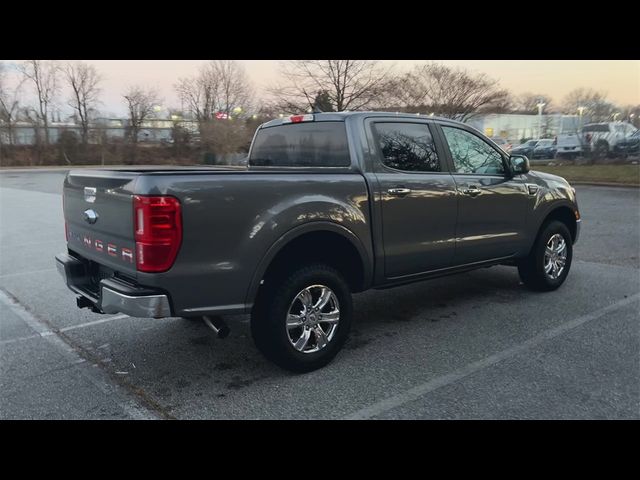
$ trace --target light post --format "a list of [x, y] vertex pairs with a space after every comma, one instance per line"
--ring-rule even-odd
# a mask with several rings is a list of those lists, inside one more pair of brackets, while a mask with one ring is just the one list
[[581, 106], [577, 109], [579, 113], [579, 129], [581, 132], [583, 121], [583, 115], [585, 108], [584, 106]]
[[537, 104], [538, 111], [539, 123], [538, 139], [542, 138], [542, 113], [543, 107], [547, 104], [541, 101]]

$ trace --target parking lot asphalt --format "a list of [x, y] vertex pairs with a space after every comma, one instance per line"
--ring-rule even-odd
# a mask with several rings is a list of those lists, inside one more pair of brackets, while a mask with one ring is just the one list
[[515, 268], [496, 267], [383, 291], [370, 291], [354, 296], [355, 317], [351, 338], [331, 365], [303, 376], [287, 373], [267, 362], [252, 344], [247, 315], [228, 318], [232, 334], [219, 341], [203, 323], [182, 319], [136, 319], [121, 315], [100, 315], [75, 308], [75, 295], [64, 286], [54, 266], [53, 256], [65, 249], [60, 193], [65, 172], [20, 172], [0, 171], [0, 418], [62, 419], [330, 419], [353, 418], [416, 419], [446, 418], [499, 419], [599, 419], [640, 418], [640, 189], [576, 186], [583, 222], [581, 237], [574, 251], [574, 262], [566, 284], [554, 293], [534, 293], [521, 286]]

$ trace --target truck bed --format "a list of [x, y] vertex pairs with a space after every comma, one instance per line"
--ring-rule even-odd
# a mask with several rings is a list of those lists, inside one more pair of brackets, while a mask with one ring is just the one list
[[[98, 265], [101, 272], [120, 276], [143, 286], [171, 290], [174, 313], [181, 316], [231, 311], [244, 311], [251, 306], [247, 302], [248, 291], [261, 262], [279, 239], [308, 223], [326, 222], [354, 233], [365, 251], [372, 252], [369, 195], [365, 179], [362, 174], [346, 169], [317, 172], [282, 169], [248, 170], [243, 167], [170, 167], [73, 170], [67, 176], [64, 187], [64, 211], [68, 234], [69, 252]], [[182, 242], [174, 265], [167, 272], [147, 273], [136, 270], [133, 195], [145, 196], [164, 195], [176, 197], [180, 201], [182, 220]], [[95, 223], [89, 223], [86, 218], [88, 209], [94, 211], [97, 216]]]

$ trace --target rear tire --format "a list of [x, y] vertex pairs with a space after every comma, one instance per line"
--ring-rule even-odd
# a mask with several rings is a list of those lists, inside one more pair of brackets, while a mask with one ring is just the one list
[[572, 260], [572, 237], [566, 225], [559, 221], [554, 220], [543, 226], [528, 256], [518, 263], [518, 272], [523, 283], [529, 288], [536, 291], [551, 291], [560, 287], [564, 282], [569, 272]]
[[[273, 285], [262, 286], [252, 312], [251, 331], [255, 344], [263, 355], [281, 368], [298, 373], [313, 371], [326, 365], [333, 360], [344, 344], [350, 331], [352, 316], [352, 301], [350, 289], [344, 278], [336, 269], [324, 264], [314, 264], [302, 267], [286, 275], [281, 280], [273, 279]], [[322, 299], [327, 299], [322, 307]]]

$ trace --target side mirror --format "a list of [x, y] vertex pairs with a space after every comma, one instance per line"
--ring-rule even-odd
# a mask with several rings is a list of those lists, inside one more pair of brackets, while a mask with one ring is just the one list
[[526, 156], [522, 155], [511, 155], [509, 158], [509, 164], [512, 176], [529, 173], [530, 167], [529, 160]]

